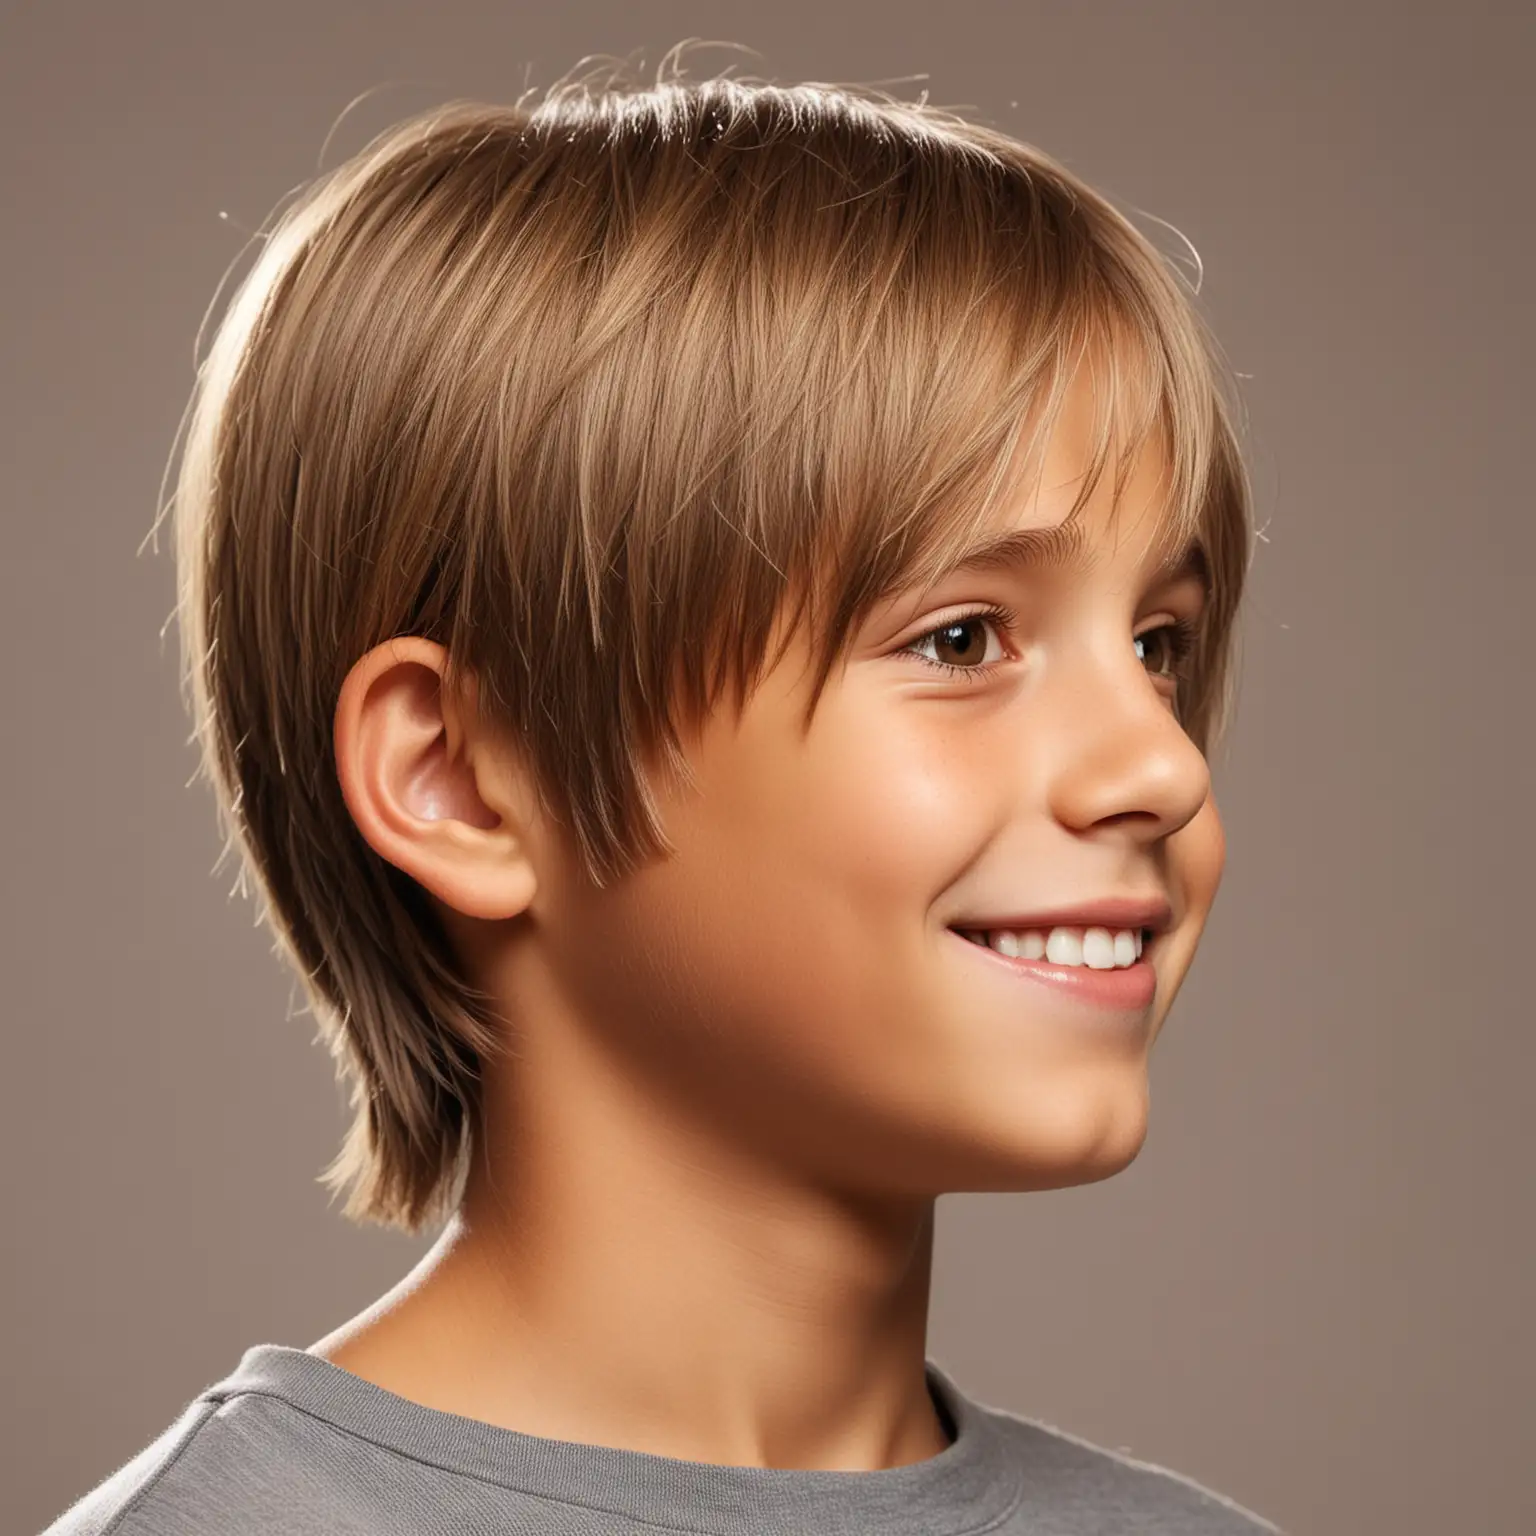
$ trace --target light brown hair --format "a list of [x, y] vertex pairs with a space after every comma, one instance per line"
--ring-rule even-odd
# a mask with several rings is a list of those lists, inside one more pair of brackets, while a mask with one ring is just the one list
[[1118, 441], [1117, 476], [1155, 430], [1169, 454], [1167, 538], [1203, 549], [1212, 593], [1179, 706], [1186, 730], [1207, 751], [1225, 722], [1234, 620], [1249, 558], [1249, 502], [1228, 375], [1181, 272], [1110, 203], [1041, 151], [942, 111], [870, 90], [672, 78], [647, 87], [573, 79], [515, 107], [455, 103], [397, 125], [311, 185], [275, 219], [198, 372], [174, 496], [184, 683], [225, 831], [351, 1089], [355, 1120], [323, 1183], [349, 1193], [345, 1215], [414, 1231], [449, 1212], [482, 1116], [478, 1064], [508, 1026], [457, 964], [423, 889], [364, 842], [341, 796], [331, 732], [341, 683], [357, 658], [392, 635], [425, 635], [447, 648], [449, 690], [473, 676], [482, 722], [525, 750], [544, 803], [600, 882], [666, 850], [643, 769], [658, 760], [685, 772], [678, 731], [731, 697], [738, 709], [763, 671], [774, 619], [791, 612], [819, 647], [816, 696], [874, 602], [935, 574], [990, 521], [1027, 421], [1043, 443], [1078, 359], [1106, 359], [1099, 447], [1079, 508]]

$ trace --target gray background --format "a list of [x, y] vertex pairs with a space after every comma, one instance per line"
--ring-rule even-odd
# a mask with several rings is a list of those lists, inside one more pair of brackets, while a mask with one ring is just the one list
[[1244, 382], [1261, 525], [1237, 728], [1216, 772], [1231, 862], [1200, 958], [1154, 1055], [1152, 1133], [1137, 1163], [1106, 1184], [1055, 1194], [942, 1201], [931, 1348], [975, 1395], [1196, 1476], [1301, 1534], [1535, 1531], [1529, 1113], [1533, 1087], [1532, 928], [1532, 635], [1522, 617], [1536, 565], [1530, 491], [1534, 13], [1524, 4], [1130, 4], [694, 3], [106, 4], [11, 4], [0, 16], [1, 600], [9, 643], [4, 692], [3, 1002], [0, 1527], [35, 1530], [140, 1447], [254, 1341], [308, 1345], [392, 1284], [427, 1243], [347, 1227], [314, 1182], [343, 1126], [341, 1098], [296, 993], [215, 860], [218, 834], [177, 696], [171, 549], [138, 554], [192, 375], [193, 338], [219, 279], [278, 197], [314, 171], [322, 143], [350, 100], [326, 165], [399, 116], [454, 95], [508, 98], [595, 53], [662, 52], [690, 35], [750, 45], [700, 61], [782, 79], [895, 81], [1037, 142], [1116, 199], [1182, 230], [1205, 262], [1204, 301]]

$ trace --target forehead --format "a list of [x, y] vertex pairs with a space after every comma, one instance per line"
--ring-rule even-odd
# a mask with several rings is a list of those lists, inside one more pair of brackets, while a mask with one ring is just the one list
[[1067, 385], [1055, 413], [1024, 424], [1003, 473], [1004, 490], [984, 527], [950, 531], [933, 573], [940, 578], [959, 572], [1029, 569], [1081, 573], [1100, 563], [1106, 547], [1126, 536], [1135, 540], [1148, 578], [1159, 583], [1194, 577], [1210, 592], [1211, 566], [1200, 536], [1187, 533], [1168, 502], [1173, 478], [1163, 422], [1155, 412], [1136, 418], [1135, 403], [1107, 396], [1113, 387], [1104, 369], [1086, 361]]
[[[1076, 521], [1053, 524], [1008, 528], [967, 545], [944, 564], [943, 576], [966, 572], [1011, 571], [1019, 569], [1085, 571], [1095, 563], [1096, 536], [1090, 524]], [[1209, 592], [1211, 581], [1209, 560], [1199, 537], [1174, 545], [1160, 525], [1156, 537], [1149, 541], [1150, 580], [1159, 583], [1170, 583], [1187, 578], [1197, 579]]]

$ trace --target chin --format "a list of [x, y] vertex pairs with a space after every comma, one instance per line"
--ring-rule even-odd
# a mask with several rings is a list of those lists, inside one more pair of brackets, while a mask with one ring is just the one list
[[1149, 1100], [1144, 1073], [1134, 1081], [1113, 1085], [1094, 1092], [1060, 1092], [1028, 1106], [1028, 1112], [1015, 1113], [1002, 1148], [1007, 1167], [993, 1172], [999, 1175], [995, 1188], [1017, 1191], [1064, 1188], [1100, 1182], [1124, 1170], [1136, 1159], [1146, 1141], [1149, 1125]]

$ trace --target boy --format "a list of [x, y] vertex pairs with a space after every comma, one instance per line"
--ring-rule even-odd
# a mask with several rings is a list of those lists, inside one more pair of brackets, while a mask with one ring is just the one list
[[223, 322], [198, 384], [175, 501], [187, 683], [220, 810], [355, 1094], [356, 1121], [327, 1179], [353, 1219], [444, 1231], [418, 1269], [362, 1314], [304, 1350], [264, 1343], [50, 1529], [64, 1533], [574, 1532], [1238, 1534], [1275, 1528], [1193, 1483], [972, 1400], [924, 1353], [934, 1202], [945, 1191], [1059, 1188], [1109, 1177], [1134, 1159], [1146, 1134], [1148, 1053], [1192, 959], [1224, 862], [1205, 753], [1222, 724], [1233, 625], [1248, 557], [1249, 497], [1214, 344], [1163, 259], [1105, 201], [1040, 152], [942, 113], [866, 93], [711, 81], [634, 90], [565, 84], [534, 109], [457, 105], [401, 125], [314, 186], [281, 220]]

